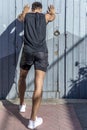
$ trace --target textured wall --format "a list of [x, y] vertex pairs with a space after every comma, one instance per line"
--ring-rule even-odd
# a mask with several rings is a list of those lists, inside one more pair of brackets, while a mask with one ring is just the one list
[[[87, 30], [86, 24], [87, 26], [87, 18], [86, 14], [87, 6], [87, 1], [85, 0], [66, 0], [66, 31], [67, 35], [66, 42], [67, 46], [66, 51], [66, 84], [65, 86], [64, 75], [64, 64], [65, 66], [64, 60], [65, 38], [65, 34], [64, 30], [65, 26], [65, 0], [37, 0], [43, 3], [43, 12], [46, 13], [48, 5], [53, 4], [55, 4], [54, 5], [56, 9], [56, 18], [54, 22], [48, 24], [47, 27], [47, 44], [49, 52], [49, 65], [44, 84], [44, 89], [43, 98], [60, 98], [64, 96], [64, 92], [66, 92], [66, 96], [69, 98], [87, 98], [87, 90], [86, 92], [87, 86], [86, 68], [85, 66], [87, 63], [87, 45], [86, 40], [87, 40], [86, 36]], [[20, 22], [16, 19], [18, 15], [22, 10], [24, 5], [28, 4], [30, 5], [36, 0], [1, 0], [0, 9], [0, 18], [1, 16], [0, 23], [0, 99], [5, 98], [13, 98], [17, 96], [18, 90], [19, 67], [20, 60], [22, 48], [23, 34], [23, 23]], [[34, 70], [33, 65], [27, 77], [26, 84], [27, 82], [27, 87], [25, 97], [31, 97], [34, 85], [33, 83], [34, 75]], [[57, 31], [57, 28], [60, 32], [60, 36], [54, 36], [53, 34], [56, 29]], [[76, 61], [80, 62], [79, 66], [75, 66]], [[82, 67], [82, 72], [81, 70]]]

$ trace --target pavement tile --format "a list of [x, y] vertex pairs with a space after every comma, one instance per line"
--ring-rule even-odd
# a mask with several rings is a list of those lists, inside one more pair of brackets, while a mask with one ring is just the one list
[[[42, 117], [44, 121], [43, 125], [42, 125], [35, 129], [36, 130], [82, 130], [82, 129], [76, 114], [75, 111], [75, 110], [72, 104], [57, 104], [53, 105], [49, 104], [44, 104], [46, 105], [41, 105], [40, 109], [37, 116], [41, 116]], [[19, 113], [18, 109], [18, 105], [16, 104], [14, 104], [8, 101], [4, 101], [2, 102], [3, 106], [4, 107], [0, 108], [0, 130], [30, 130], [27, 127], [28, 124], [31, 111], [31, 105], [27, 104], [26, 112], [24, 113]]]

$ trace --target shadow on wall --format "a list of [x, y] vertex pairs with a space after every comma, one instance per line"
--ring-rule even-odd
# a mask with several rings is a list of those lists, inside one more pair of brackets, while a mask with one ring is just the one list
[[[66, 98], [70, 98], [81, 99], [86, 99], [87, 97], [87, 65], [84, 66], [86, 67], [77, 67], [79, 68], [78, 73], [79, 77], [78, 75], [78, 79], [74, 80], [73, 79], [70, 87], [71, 87], [71, 88], [66, 95]], [[87, 40], [87, 35], [83, 36], [85, 37], [79, 39], [73, 46], [70, 47], [72, 48], [68, 48], [70, 49], [66, 51], [66, 56], [67, 58], [67, 54], [68, 56], [70, 52], [71, 52], [77, 47], [81, 44], [83, 44], [84, 39], [86, 42]], [[58, 58], [56, 59], [58, 60], [56, 60], [49, 66], [48, 71], [59, 62], [64, 58], [64, 53]], [[64, 98], [64, 95], [62, 95], [62, 98]], [[61, 36], [62, 35], [58, 36], [61, 37]], [[68, 36], [67, 37], [68, 39]]]
[[86, 65], [82, 67], [80, 67], [80, 63], [78, 61], [77, 63], [76, 61], [75, 66], [78, 67], [78, 76], [76, 80], [71, 79], [73, 80], [71, 80], [71, 85], [68, 87], [72, 87], [71, 88], [67, 95], [67, 98], [73, 98], [80, 99], [78, 98], [85, 99], [86, 98], [87, 100], [87, 65]]
[[[19, 53], [21, 49], [23, 41], [23, 23], [19, 21], [17, 19], [11, 23], [5, 31], [1, 34], [0, 39], [0, 99], [5, 99], [7, 96], [9, 92], [10, 92], [15, 98], [17, 94], [17, 90], [16, 91], [16, 92], [15, 94], [13, 89], [11, 92], [12, 85], [15, 81], [14, 80], [15, 75], [15, 71], [17, 64]], [[84, 80], [79, 80], [81, 81], [77, 84], [73, 84], [70, 91], [69, 92], [67, 96], [67, 97], [71, 97], [71, 92], [73, 95], [73, 92], [77, 94], [76, 92], [80, 92], [77, 90], [79, 89], [81, 93], [82, 92], [83, 88], [83, 87], [80, 87], [81, 83], [83, 85], [81, 86], [85, 86], [87, 85], [86, 82], [87, 82], [84, 78]], [[66, 52], [66, 56], [75, 48], [79, 46], [84, 40], [85, 39], [87, 39], [87, 35], [84, 35], [86, 36], [82, 38], [75, 44]], [[64, 58], [64, 54], [63, 54], [55, 60], [48, 68], [48, 71], [54, 66], [60, 61]], [[30, 88], [33, 82], [33, 80], [28, 84], [28, 85]], [[59, 37], [63, 37], [65, 36], [61, 34]], [[17, 86], [13, 88], [16, 89], [18, 88], [17, 87]], [[82, 90], [80, 90], [81, 88]], [[76, 96], [75, 98], [77, 98]], [[79, 84], [80, 82], [80, 85]], [[85, 88], [84, 89], [85, 91]]]
[[[71, 82], [70, 88], [71, 86], [71, 88], [66, 95], [66, 98], [81, 99], [87, 99], [87, 65], [86, 65], [82, 67], [80, 67], [80, 62], [79, 65], [75, 65], [78, 67], [78, 78], [75, 80], [72, 79]], [[87, 40], [87, 35], [85, 35], [85, 36], [77, 41], [66, 53], [66, 58], [68, 54], [69, 56], [69, 53], [81, 44], [83, 44], [84, 39], [86, 42]], [[64, 59], [64, 54], [62, 54], [58, 59], [49, 66], [48, 70], [52, 68], [52, 67], [56, 65], [56, 63], [61, 61], [62, 59], [63, 57]], [[62, 99], [64, 96], [63, 94]]]
[[23, 23], [21, 22], [17, 19], [15, 19], [7, 28], [0, 36], [0, 99], [5, 99], [10, 90], [12, 85], [14, 81], [14, 78], [16, 66], [18, 58], [19, 52], [20, 52], [23, 41]]

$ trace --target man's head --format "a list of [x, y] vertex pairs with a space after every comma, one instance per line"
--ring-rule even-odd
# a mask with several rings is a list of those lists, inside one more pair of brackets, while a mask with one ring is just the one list
[[42, 4], [39, 2], [34, 2], [32, 5], [32, 11], [35, 12], [40, 12], [38, 13], [42, 12]]

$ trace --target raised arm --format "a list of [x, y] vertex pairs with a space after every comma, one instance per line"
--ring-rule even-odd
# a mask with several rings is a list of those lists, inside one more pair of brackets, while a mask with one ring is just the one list
[[46, 14], [45, 13], [46, 23], [51, 22], [55, 19], [55, 9], [53, 5], [50, 5], [50, 7], [48, 7], [48, 10]]
[[25, 16], [29, 11], [30, 13], [30, 8], [28, 4], [26, 5], [25, 5], [21, 14], [19, 14], [18, 19], [20, 21], [24, 21]]

